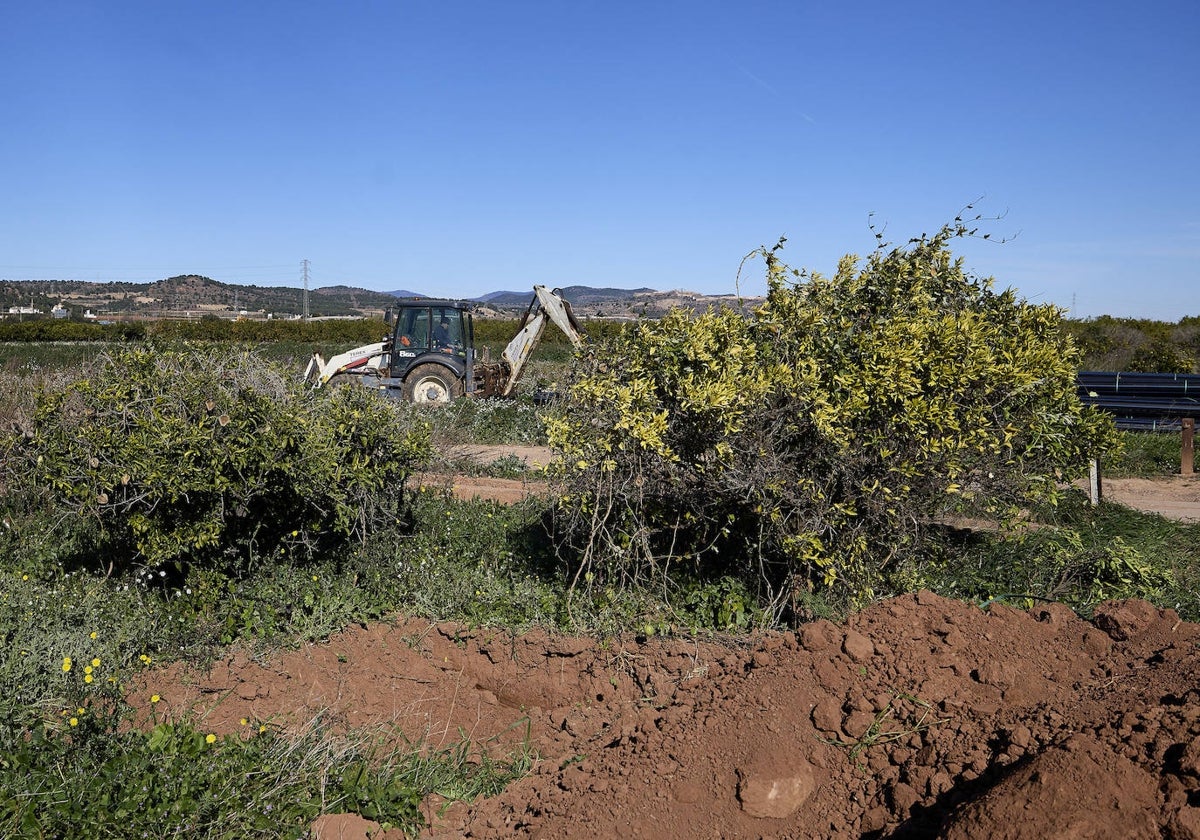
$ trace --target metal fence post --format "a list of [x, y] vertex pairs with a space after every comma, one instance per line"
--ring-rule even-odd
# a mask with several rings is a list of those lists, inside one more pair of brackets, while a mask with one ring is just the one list
[[1090, 460], [1089, 498], [1092, 506], [1097, 506], [1102, 499], [1102, 481], [1099, 456]]
[[1194, 461], [1194, 418], [1185, 418], [1181, 419], [1182, 435], [1181, 458], [1181, 475], [1189, 475], [1193, 473]]

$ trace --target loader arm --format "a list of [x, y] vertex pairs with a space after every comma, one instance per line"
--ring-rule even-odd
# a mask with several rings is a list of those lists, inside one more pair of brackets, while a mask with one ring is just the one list
[[530, 356], [539, 343], [548, 321], [552, 321], [568, 338], [576, 349], [581, 348], [584, 340], [582, 328], [574, 316], [569, 302], [558, 293], [540, 285], [535, 285], [533, 298], [516, 333], [501, 355], [507, 371], [507, 376], [500, 390], [500, 395], [509, 397], [515, 387]]
[[320, 354], [315, 352], [309, 362], [303, 378], [314, 388], [319, 388], [327, 384], [332, 377], [340, 373], [346, 373], [358, 375], [385, 375], [387, 358], [392, 342], [387, 341], [361, 346], [331, 357], [327, 362]]

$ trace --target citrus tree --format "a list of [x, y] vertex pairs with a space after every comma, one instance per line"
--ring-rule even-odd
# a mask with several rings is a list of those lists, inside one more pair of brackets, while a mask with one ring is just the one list
[[846, 256], [832, 277], [789, 270], [777, 257], [778, 246], [756, 252], [765, 260], [769, 291], [764, 303], [748, 315], [726, 308], [693, 315], [680, 310], [590, 349], [575, 368], [569, 401], [548, 423], [549, 441], [563, 454], [557, 528], [562, 547], [577, 561], [578, 581], [613, 583], [657, 576], [667, 582], [682, 563], [703, 574], [736, 575], [756, 582], [765, 601], [782, 611], [813, 590], [834, 591], [853, 603], [876, 596], [891, 569], [920, 550], [922, 533], [937, 514], [968, 503], [1003, 518], [1033, 500], [1053, 502], [1064, 479], [1085, 468], [1089, 456], [1107, 447], [1114, 434], [1108, 418], [1081, 406], [1075, 394], [1076, 352], [1054, 305], [1034, 305], [967, 273], [949, 250], [953, 239], [973, 233], [958, 219], [935, 234], [893, 249], [882, 245], [864, 261]]
[[408, 475], [428, 454], [428, 429], [406, 420], [389, 401], [361, 387], [308, 391], [295, 378], [276, 370], [252, 352], [227, 352], [185, 346], [121, 349], [101, 356], [84, 375], [38, 394], [35, 414], [7, 441], [6, 482], [13, 491], [72, 520], [95, 523], [107, 543], [119, 550], [112, 559], [157, 566], [169, 561], [216, 563], [237, 567], [262, 557], [305, 553], [320, 545], [363, 536], [383, 517], [394, 517]]

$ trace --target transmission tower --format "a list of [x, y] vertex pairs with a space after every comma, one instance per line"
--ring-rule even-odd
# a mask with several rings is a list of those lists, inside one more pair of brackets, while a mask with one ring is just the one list
[[309, 318], [309, 260], [305, 258], [302, 262], [303, 290], [303, 300], [302, 317], [306, 322]]

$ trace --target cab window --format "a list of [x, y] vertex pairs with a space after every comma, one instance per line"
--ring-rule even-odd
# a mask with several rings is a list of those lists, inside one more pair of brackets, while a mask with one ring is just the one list
[[431, 310], [433, 328], [431, 350], [439, 351], [462, 355], [465, 351], [463, 336], [462, 314], [459, 309], [448, 307], [436, 307]]
[[402, 348], [413, 350], [426, 350], [429, 346], [429, 310], [412, 308], [403, 311], [397, 323], [397, 341]]

